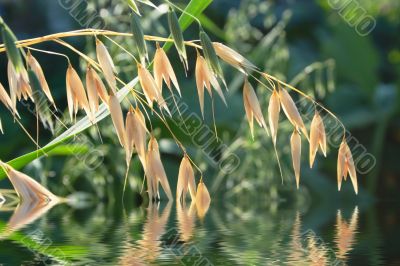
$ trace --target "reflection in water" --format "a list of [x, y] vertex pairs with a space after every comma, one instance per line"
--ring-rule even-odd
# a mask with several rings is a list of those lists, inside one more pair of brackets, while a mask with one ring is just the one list
[[[57, 254], [57, 261], [60, 261], [64, 254], [68, 254], [67, 261], [79, 264], [142, 265], [156, 264], [169, 265], [192, 265], [194, 261], [216, 265], [230, 264], [243, 265], [331, 265], [337, 263], [346, 263], [351, 257], [349, 252], [357, 247], [354, 236], [358, 227], [358, 208], [354, 209], [350, 220], [346, 222], [342, 216], [342, 211], [331, 210], [336, 214], [335, 218], [319, 228], [306, 222], [309, 218], [306, 213], [290, 209], [259, 210], [255, 209], [243, 211], [234, 205], [212, 206], [203, 219], [198, 219], [196, 205], [178, 201], [174, 203], [170, 202], [166, 205], [150, 203], [147, 209], [138, 208], [115, 213], [112, 207], [100, 207], [83, 210], [75, 210], [65, 205], [61, 205], [53, 210], [39, 223], [35, 221], [51, 209], [54, 205], [42, 205], [22, 204], [18, 206], [2, 232], [3, 239], [0, 243], [0, 248], [4, 248], [6, 239], [15, 240], [11, 233], [33, 223], [31, 228], [39, 228], [53, 244], [45, 249], [36, 246], [33, 251], [28, 248], [34, 254], [54, 254], [56, 249], [61, 249]], [[26, 243], [20, 240], [16, 242], [24, 251], [27, 247]], [[32, 261], [29, 257], [20, 260], [21, 262]], [[0, 251], [0, 263], [4, 263], [3, 258]], [[15, 246], [15, 255], [21, 251]], [[327, 234], [321, 231], [321, 227], [326, 228]], [[333, 232], [336, 238], [330, 238]]]
[[342, 214], [340, 210], [338, 210], [336, 220], [336, 232], [335, 241], [337, 249], [336, 255], [338, 259], [342, 260], [344, 263], [348, 258], [348, 254], [353, 248], [355, 244], [355, 234], [357, 233], [358, 221], [358, 216], [359, 214], [357, 206], [354, 210], [349, 223], [342, 218]]

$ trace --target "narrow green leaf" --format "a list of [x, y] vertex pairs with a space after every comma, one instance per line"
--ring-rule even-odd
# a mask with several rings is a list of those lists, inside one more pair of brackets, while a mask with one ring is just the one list
[[17, 39], [11, 30], [4, 22], [0, 17], [0, 25], [2, 36], [3, 41], [5, 45], [8, 58], [10, 59], [17, 73], [20, 73], [24, 67], [22, 59], [20, 52], [16, 46], [15, 41], [16, 43]]
[[136, 13], [132, 13], [131, 16], [131, 30], [133, 35], [134, 41], [136, 45], [138, 53], [139, 54], [142, 65], [145, 65], [145, 60], [147, 59], [148, 61], [148, 55], [146, 43], [144, 38], [144, 34], [141, 26], [139, 17]]
[[180, 58], [186, 70], [188, 69], [187, 55], [186, 52], [182, 30], [181, 30], [177, 16], [175, 12], [171, 7], [168, 12], [168, 23], [171, 34], [174, 41], [175, 46], [178, 52]]

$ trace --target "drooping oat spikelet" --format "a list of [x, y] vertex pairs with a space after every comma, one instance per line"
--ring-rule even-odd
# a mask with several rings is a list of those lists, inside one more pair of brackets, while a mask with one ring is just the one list
[[162, 96], [161, 91], [159, 91], [158, 87], [153, 77], [149, 71], [142, 64], [138, 63], [137, 66], [138, 70], [138, 74], [139, 80], [147, 101], [151, 109], [152, 107], [153, 109], [153, 102], [156, 101], [160, 107], [160, 108], [164, 108], [170, 115], [170, 112], [166, 103]]
[[177, 90], [180, 96], [181, 94], [178, 82], [172, 66], [164, 50], [160, 47], [158, 43], [156, 44], [157, 46], [156, 51], [154, 59], [154, 75], [155, 81], [160, 92], [162, 92], [162, 85], [163, 79], [171, 92], [172, 94], [171, 81]]
[[8, 61], [7, 70], [8, 79], [10, 92], [10, 96], [12, 104], [12, 108], [14, 111], [15, 114], [16, 112], [16, 104], [17, 100], [20, 100], [22, 94], [18, 86], [18, 76], [11, 62], [12, 61]]
[[144, 38], [144, 34], [140, 23], [139, 17], [136, 13], [132, 13], [131, 16], [131, 29], [133, 34], [133, 38], [139, 55], [141, 64], [144, 65], [146, 64], [146, 58], [148, 62], [148, 55], [146, 43]]
[[147, 101], [151, 108], [153, 107], [153, 102], [158, 100], [159, 95], [159, 91], [156, 83], [151, 74], [143, 65], [138, 63], [137, 65], [138, 73], [139, 80], [144, 93]]
[[216, 52], [208, 35], [201, 28], [200, 33], [200, 39], [204, 54], [206, 60], [209, 66], [211, 71], [219, 78], [223, 81], [223, 82], [226, 87], [223, 71], [220, 65]]
[[10, 110], [13, 114], [16, 114], [19, 118], [19, 115], [16, 109], [14, 109], [12, 101], [10, 97], [5, 89], [1, 83], [0, 84], [0, 102], [2, 102], [6, 108]]
[[38, 78], [40, 82], [41, 88], [48, 99], [52, 105], [56, 108], [56, 106], [52, 95], [49, 86], [47, 82], [43, 71], [42, 68], [36, 58], [32, 56], [32, 55], [29, 50], [27, 54], [27, 59], [26, 59], [29, 66], [36, 75]]
[[291, 139], [291, 150], [293, 166], [295, 174], [296, 183], [297, 189], [299, 189], [300, 175], [301, 155], [301, 139], [300, 134], [299, 134], [297, 129], [295, 129], [292, 134]]
[[88, 99], [89, 104], [91, 112], [94, 113], [98, 111], [99, 107], [99, 97], [96, 86], [96, 82], [93, 73], [94, 71], [89, 65], [86, 72], [86, 84]]
[[15, 42], [16, 43], [17, 39], [14, 34], [11, 30], [4, 22], [2, 18], [0, 16], [0, 27], [2, 35], [2, 40], [3, 40], [8, 58], [12, 63], [13, 67], [14, 67], [17, 74], [20, 74], [23, 69], [25, 69], [23, 63], [21, 54], [17, 47], [16, 46]]
[[157, 141], [154, 137], [151, 137], [148, 146], [148, 150], [146, 158], [146, 173], [148, 185], [148, 191], [150, 199], [157, 196], [159, 197], [159, 192], [158, 185], [159, 181], [167, 196], [169, 200], [173, 200], [172, 195], [168, 180], [161, 160], [159, 151], [159, 147]]
[[169, 8], [168, 13], [168, 23], [171, 34], [174, 41], [174, 44], [178, 52], [180, 59], [184, 66], [185, 72], [188, 70], [188, 66], [186, 48], [184, 42], [183, 34], [179, 24], [178, 18], [175, 12], [172, 8]]
[[17, 76], [18, 81], [17, 82], [19, 90], [23, 98], [26, 100], [29, 98], [33, 101], [35, 100], [32, 97], [32, 90], [29, 81], [28, 73], [25, 68], [22, 68], [21, 71]]
[[139, 125], [135, 125], [135, 116], [133, 107], [131, 105], [128, 112], [126, 118], [125, 127], [126, 135], [125, 133], [126, 139], [125, 151], [126, 153], [126, 165], [129, 166], [133, 151], [135, 144], [135, 127]]
[[309, 139], [306, 127], [305, 126], [298, 110], [293, 100], [289, 94], [284, 88], [280, 88], [279, 91], [280, 103], [281, 101], [282, 109], [284, 110], [285, 114], [294, 127], [298, 127], [303, 133], [306, 137], [308, 139]]
[[140, 160], [144, 169], [145, 169], [146, 165], [145, 161], [146, 159], [146, 135], [147, 131], [145, 119], [143, 114], [137, 106], [134, 112], [134, 131], [133, 135], [134, 139], [134, 144]]
[[185, 155], [182, 160], [180, 166], [179, 170], [177, 187], [176, 196], [177, 201], [181, 200], [185, 201], [186, 195], [189, 191], [192, 200], [195, 200], [196, 194], [196, 187], [193, 168], [187, 155]]
[[345, 140], [343, 140], [339, 148], [338, 156], [337, 169], [338, 189], [340, 192], [342, 180], [343, 177], [346, 181], [347, 176], [350, 175], [350, 178], [354, 188], [356, 194], [358, 194], [357, 174], [356, 173], [355, 167], [350, 148], [348, 146]]
[[90, 80], [94, 83], [90, 85], [93, 86], [94, 86], [97, 92], [98, 97], [99, 96], [103, 103], [108, 104], [108, 100], [109, 96], [105, 86], [99, 75], [98, 76], [97, 72], [91, 67], [88, 68], [88, 73], [86, 74], [90, 75]]
[[205, 59], [198, 52], [197, 56], [195, 73], [196, 77], [196, 84], [198, 92], [199, 99], [201, 112], [204, 119], [204, 86], [209, 93], [211, 97], [213, 96], [211, 86], [214, 88], [223, 101], [225, 105], [227, 105], [226, 101], [220, 86], [215, 76], [209, 68], [207, 64]]
[[54, 131], [54, 124], [51, 115], [49, 106], [47, 100], [47, 96], [44, 95], [44, 91], [41, 88], [41, 84], [39, 79], [33, 70], [29, 70], [28, 73], [30, 83], [33, 90], [32, 97], [34, 100], [35, 104], [36, 114], [40, 119], [40, 120], [44, 126], [46, 128], [50, 129], [53, 134]]
[[244, 106], [246, 114], [250, 127], [252, 137], [254, 140], [254, 118], [255, 118], [259, 125], [265, 129], [268, 132], [266, 123], [265, 122], [261, 109], [256, 93], [246, 78], [245, 81], [243, 89], [243, 96]]
[[96, 39], [96, 50], [97, 58], [98, 60], [105, 77], [107, 82], [115, 95], [116, 92], [116, 81], [115, 74], [116, 72], [114, 64], [112, 59], [107, 49], [103, 43], [100, 40]]
[[258, 68], [257, 67], [237, 52], [229, 47], [221, 43], [217, 42], [212, 42], [213, 46], [217, 55], [223, 60], [240, 71], [246, 74], [246, 70], [255, 70]]
[[108, 105], [110, 113], [113, 123], [115, 129], [120, 143], [122, 147], [126, 147], [126, 142], [125, 129], [122, 110], [120, 103], [117, 97], [111, 92], [110, 93]]
[[311, 123], [310, 136], [310, 155], [309, 153], [310, 161], [310, 168], [312, 168], [318, 148], [319, 145], [325, 157], [326, 157], [326, 138], [325, 129], [322, 118], [321, 117], [317, 111], [316, 112]]
[[18, 195], [23, 201], [32, 202], [46, 202], [58, 200], [58, 197], [53, 194], [33, 179], [25, 174], [14, 169], [10, 166], [2, 162], [0, 162], [1, 167], [4, 169], [14, 188]]
[[268, 110], [269, 126], [271, 131], [271, 135], [273, 142], [274, 145], [276, 145], [277, 134], [278, 128], [280, 109], [280, 103], [278, 91], [274, 90], [270, 98], [269, 103]]
[[198, 185], [196, 195], [196, 205], [197, 213], [200, 219], [203, 219], [209, 208], [211, 200], [210, 195], [206, 186], [203, 182], [202, 179]]
[[70, 64], [67, 69], [66, 80], [67, 94], [68, 106], [71, 119], [72, 121], [74, 115], [76, 115], [79, 109], [84, 109], [90, 120], [94, 122], [94, 115], [91, 111], [84, 87], [82, 82], [78, 74], [74, 68]]

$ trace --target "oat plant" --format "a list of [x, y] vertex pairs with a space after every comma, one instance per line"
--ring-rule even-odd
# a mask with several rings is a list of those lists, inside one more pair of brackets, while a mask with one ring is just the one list
[[[349, 175], [356, 193], [358, 192], [357, 177], [351, 151], [346, 142], [346, 129], [334, 114], [301, 89], [293, 86], [257, 66], [233, 49], [220, 42], [213, 42], [195, 15], [208, 5], [209, 1], [192, 0], [185, 10], [168, 1], [164, 1], [168, 6], [167, 19], [170, 32], [170, 37], [144, 35], [141, 23], [141, 8], [157, 8], [149, 1], [140, 1], [130, 0], [125, 2], [133, 10], [130, 19], [131, 32], [122, 32], [94, 29], [87, 29], [64, 32], [18, 41], [12, 31], [1, 18], [0, 25], [3, 43], [0, 47], [0, 53], [6, 53], [8, 60], [8, 91], [5, 81], [0, 86], [0, 100], [9, 111], [16, 124], [21, 127], [39, 149], [23, 162], [0, 163], [19, 195], [23, 197], [45, 196], [50, 199], [56, 197], [21, 173], [15, 174], [12, 164], [19, 168], [35, 158], [46, 155], [53, 148], [91, 126], [97, 127], [99, 121], [110, 115], [119, 142], [126, 154], [126, 182], [132, 156], [137, 154], [145, 174], [146, 190], [151, 201], [160, 198], [160, 184], [169, 200], [173, 198], [151, 119], [155, 117], [161, 121], [182, 152], [182, 162], [179, 170], [176, 199], [180, 201], [185, 199], [188, 194], [194, 200], [201, 217], [206, 212], [211, 200], [202, 171], [190, 156], [169, 125], [167, 119], [172, 119], [172, 109], [180, 111], [175, 99], [174, 90], [178, 91], [179, 98], [184, 89], [180, 87], [174, 67], [181, 67], [186, 72], [193, 71], [195, 75], [197, 91], [201, 112], [204, 118], [204, 88], [214, 103], [215, 94], [221, 98], [229, 111], [229, 104], [224, 97], [224, 90], [229, 90], [229, 83], [224, 79], [227, 70], [223, 71], [222, 64], [230, 66], [230, 75], [242, 76], [244, 80], [243, 89], [243, 103], [251, 134], [254, 139], [254, 120], [264, 130], [264, 134], [256, 137], [271, 139], [276, 151], [282, 148], [276, 145], [279, 138], [279, 117], [285, 116], [292, 126], [292, 137], [286, 142], [290, 145], [296, 184], [299, 188], [301, 172], [300, 165], [301, 157], [307, 154], [303, 144], [309, 142], [309, 161], [312, 168], [318, 149], [326, 156], [328, 150], [324, 122], [321, 117], [328, 116], [338, 120], [343, 130], [343, 140], [338, 152], [337, 179], [339, 191], [343, 180]], [[37, 119], [46, 128], [52, 130], [55, 121], [62, 121], [58, 114], [63, 111], [58, 108], [39, 62], [34, 56], [39, 53], [45, 53], [51, 56], [61, 56], [65, 58], [66, 80], [66, 99], [69, 119], [75, 124], [43, 148], [38, 142], [39, 126], [35, 138], [24, 128], [18, 111], [20, 102], [27, 101], [34, 102], [36, 106], [34, 113]], [[123, 54], [130, 57], [132, 63], [136, 68], [136, 77], [126, 84], [119, 76], [113, 58], [109, 52], [110, 47], [115, 47]], [[79, 71], [77, 66], [73, 66], [67, 55], [37, 48], [44, 42], [53, 42], [77, 54], [86, 64], [86, 71]], [[292, 98], [293, 94], [311, 103], [316, 111], [310, 128], [305, 124], [296, 104]], [[67, 41], [69, 37], [80, 38], [89, 38], [96, 48], [96, 54], [94, 58], [75, 48]], [[192, 22], [197, 22], [199, 31], [199, 40], [185, 40], [183, 32]], [[178, 52], [181, 64], [171, 64], [167, 52], [172, 43]], [[134, 43], [133, 47], [124, 47], [114, 38], [130, 38]], [[268, 107], [261, 104], [260, 97], [269, 99]], [[195, 50], [196, 58], [190, 58], [190, 49]], [[254, 85], [260, 86], [265, 90], [256, 92]], [[0, 131], [6, 130], [10, 125], [0, 125]], [[126, 102], [130, 109], [124, 110], [122, 101]], [[275, 158], [279, 165], [278, 151]], [[18, 175], [25, 178], [16, 181]], [[190, 61], [195, 63], [192, 70]], [[101, 127], [97, 132], [101, 136]], [[174, 101], [170, 103], [171, 94]], [[196, 189], [196, 178], [199, 184]], [[81, 115], [85, 117], [78, 120]]]

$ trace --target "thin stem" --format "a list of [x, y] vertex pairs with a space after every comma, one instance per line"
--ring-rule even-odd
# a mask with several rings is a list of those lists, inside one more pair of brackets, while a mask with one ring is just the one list
[[69, 64], [70, 64], [70, 60], [68, 56], [64, 54], [50, 51], [44, 50], [39, 49], [27, 46], [26, 48], [29, 50], [37, 51], [43, 53], [54, 55], [61, 56], [67, 59], [68, 63]]
[[165, 0], [165, 2], [171, 5], [177, 9], [182, 13], [187, 15], [194, 19], [199, 25], [201, 28], [201, 23], [199, 19], [195, 16], [181, 8], [168, 0]]

